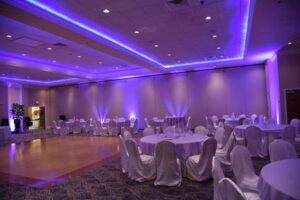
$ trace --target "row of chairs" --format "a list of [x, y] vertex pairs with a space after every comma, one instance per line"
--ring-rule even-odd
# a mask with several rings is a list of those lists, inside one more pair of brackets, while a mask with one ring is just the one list
[[[214, 181], [214, 200], [231, 200], [240, 199], [245, 200], [252, 199], [250, 200], [260, 199], [258, 195], [258, 182], [259, 178], [256, 174], [252, 163], [251, 156], [248, 150], [245, 146], [238, 145], [233, 148], [230, 154], [230, 158], [236, 182], [236, 183], [230, 179], [225, 177], [223, 170], [221, 166], [219, 158], [217, 156], [212, 159], [212, 173]], [[269, 146], [270, 159], [272, 163], [273, 162], [280, 160], [297, 158], [296, 151], [292, 144], [284, 140], [280, 139], [275, 139]]]
[[53, 121], [52, 129], [54, 134], [62, 135], [66, 135], [71, 133], [74, 134], [88, 134], [104, 136], [116, 136], [126, 131], [129, 131], [133, 133], [136, 133], [138, 129], [137, 128], [138, 123], [137, 118], [133, 124], [128, 120], [125, 121], [123, 126], [122, 127], [118, 127], [116, 122], [114, 120], [110, 120], [107, 124], [108, 125], [103, 125], [100, 121], [91, 119], [86, 121], [87, 122], [83, 125], [81, 124], [79, 120], [75, 120], [72, 124], [72, 127], [67, 126], [66, 122], [61, 120], [60, 120], [57, 125], [56, 121]]

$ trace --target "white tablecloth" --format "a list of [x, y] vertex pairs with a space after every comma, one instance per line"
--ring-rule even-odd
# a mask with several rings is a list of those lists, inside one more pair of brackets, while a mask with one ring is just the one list
[[235, 126], [239, 125], [239, 118], [226, 118], [225, 121], [225, 123], [229, 124], [235, 127]]
[[0, 127], [0, 140], [5, 140], [10, 138], [11, 137], [11, 133], [10, 128], [9, 126], [2, 126], [4, 127]]
[[192, 135], [186, 134], [185, 138], [184, 136], [183, 136], [175, 138], [168, 138], [164, 137], [164, 133], [160, 135], [152, 135], [141, 138], [140, 142], [140, 146], [142, 150], [142, 152], [149, 155], [153, 155], [155, 149], [155, 145], [159, 142], [164, 140], [168, 140], [172, 142], [176, 145], [176, 152], [178, 157], [182, 159], [186, 159], [190, 156], [200, 154], [201, 150], [201, 146], [202, 142], [208, 138], [207, 136], [199, 134]]
[[[67, 121], [66, 124], [70, 129], [71, 131], [73, 129], [74, 121]], [[81, 126], [85, 126], [87, 122], [85, 121], [80, 121], [80, 124]]]
[[300, 159], [289, 159], [287, 160], [283, 160], [274, 162], [264, 166], [261, 172], [259, 182], [259, 194], [262, 200], [291, 200], [300, 199]]
[[[260, 128], [261, 132], [263, 135], [264, 136], [274, 135], [278, 136], [282, 136], [284, 129], [287, 125], [255, 125]], [[245, 132], [246, 128], [250, 126], [251, 125], [240, 125], [235, 127], [235, 131], [236, 135], [240, 137], [244, 137], [245, 136]]]

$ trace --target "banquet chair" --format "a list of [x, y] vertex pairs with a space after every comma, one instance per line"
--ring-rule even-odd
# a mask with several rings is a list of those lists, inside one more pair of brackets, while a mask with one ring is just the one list
[[136, 142], [132, 139], [129, 139], [125, 141], [125, 145], [128, 153], [128, 178], [129, 178], [136, 181], [141, 182], [154, 179], [155, 177], [155, 165], [154, 158], [153, 156], [145, 155], [140, 155], [138, 149]]
[[153, 128], [149, 127], [145, 128], [143, 131], [143, 135], [146, 136], [150, 135], [154, 135], [154, 131]]
[[73, 126], [73, 132], [72, 130], [73, 134], [77, 134], [81, 133], [81, 126], [79, 120], [75, 120]]
[[260, 198], [258, 194], [254, 192], [243, 192], [239, 186], [234, 183], [231, 179], [224, 177], [226, 178], [222, 178], [219, 182], [219, 187], [221, 196], [221, 200], [260, 200]]
[[239, 125], [243, 125], [243, 123], [246, 118], [242, 117], [240, 118], [238, 118], [238, 123]]
[[132, 134], [128, 131], [125, 131], [123, 134], [124, 139], [127, 140], [132, 138]]
[[224, 142], [225, 144], [232, 133], [233, 131], [233, 126], [225, 123], [224, 126], [225, 131], [224, 134]]
[[127, 173], [128, 171], [128, 158], [129, 160], [128, 155], [129, 157], [127, 149], [125, 145], [125, 141], [122, 135], [119, 135], [120, 140], [119, 141], [120, 150], [121, 158], [121, 167], [122, 173]]
[[295, 146], [296, 130], [296, 128], [292, 126], [288, 125], [290, 126], [287, 126], [285, 127], [282, 135], [282, 139], [287, 141], [291, 143], [294, 147]]
[[53, 120], [52, 124], [53, 134], [60, 134], [60, 128], [57, 124], [55, 120]]
[[154, 183], [155, 186], [159, 185], [162, 186], [180, 186], [182, 180], [181, 169], [180, 160], [177, 158], [176, 153], [175, 144], [169, 141], [161, 141], [156, 145], [155, 150], [155, 155], [156, 175], [156, 179]]
[[242, 123], [244, 124], [242, 125], [251, 125], [252, 124], [252, 120], [247, 118], [245, 119], [244, 119]]
[[108, 132], [110, 136], [117, 136], [119, 132], [119, 129], [118, 129], [116, 121], [112, 120], [110, 120], [108, 124]]
[[300, 137], [300, 120], [295, 118], [291, 120], [290, 123], [291, 126], [295, 127], [296, 131], [296, 136], [299, 137]]
[[290, 143], [281, 139], [277, 139], [270, 143], [269, 148], [270, 159], [271, 161], [272, 162], [280, 160], [288, 159], [297, 158], [297, 154], [294, 146]]
[[219, 188], [219, 181], [226, 176], [224, 176], [224, 173], [220, 164], [220, 161], [214, 156], [212, 159], [212, 173], [214, 189], [214, 200], [220, 200], [222, 199], [221, 192]]
[[202, 144], [202, 148], [201, 155], [197, 155], [191, 156], [187, 159], [186, 163], [187, 173], [187, 177], [192, 180], [199, 181], [204, 181], [208, 179], [212, 176], [212, 158], [215, 154], [217, 145], [217, 141], [213, 138], [207, 138]]
[[238, 145], [236, 146], [235, 146], [231, 152], [230, 157], [234, 174], [235, 176], [236, 181], [240, 188], [244, 191], [252, 191], [257, 192], [258, 190], [258, 182], [259, 178], [255, 173], [251, 158], [249, 153], [246, 147], [244, 146]]
[[226, 120], [228, 118], [230, 118], [229, 115], [223, 115], [222, 118]]
[[138, 119], [134, 119], [134, 122], [132, 119], [130, 129], [132, 133], [136, 134], [137, 132], [138, 134]]
[[206, 117], [206, 127], [208, 131], [208, 134], [213, 135], [214, 135], [215, 131], [215, 126], [213, 120], [210, 118]]
[[251, 156], [258, 156], [263, 157], [267, 156], [267, 145], [266, 141], [262, 136], [261, 129], [256, 126], [248, 126], [245, 131], [246, 145], [249, 152]]
[[216, 154], [215, 155], [223, 165], [231, 170], [230, 153], [232, 150], [234, 146], [234, 135], [232, 132], [231, 134], [223, 148], [219, 149], [216, 150]]
[[225, 134], [225, 129], [221, 127], [217, 127], [219, 128], [216, 128], [216, 131], [214, 136], [217, 142], [217, 149], [221, 149], [224, 145], [224, 140], [225, 136], [224, 132]]
[[194, 133], [196, 134], [200, 134], [207, 135], [208, 134], [208, 130], [203, 126], [199, 125], [200, 126], [195, 127]]
[[255, 124], [256, 122], [256, 120], [258, 116], [256, 114], [252, 114], [251, 117], [252, 124]]
[[149, 122], [147, 118], [144, 118], [145, 124], [146, 127], [150, 127], [150, 126]]
[[246, 115], [245, 114], [242, 114], [238, 115], [238, 118], [246, 118]]
[[190, 123], [191, 117], [190, 115], [187, 119], [186, 126], [185, 124], [186, 131], [190, 131], [191, 129]]
[[64, 135], [69, 134], [70, 131], [69, 130], [68, 126], [67, 126], [65, 121], [60, 120], [59, 122], [60, 132], [59, 130], [60, 135]]
[[102, 127], [102, 125], [100, 121], [98, 120], [96, 121], [95, 121], [94, 125], [95, 129], [94, 133], [96, 134], [94, 135], [107, 136], [108, 134], [108, 128], [106, 127]]

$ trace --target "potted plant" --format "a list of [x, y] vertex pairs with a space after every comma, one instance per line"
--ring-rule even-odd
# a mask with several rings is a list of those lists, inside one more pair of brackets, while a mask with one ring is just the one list
[[15, 126], [15, 133], [19, 133], [20, 131], [21, 124], [21, 120], [24, 114], [24, 105], [22, 105], [17, 103], [13, 103], [11, 112], [12, 112], [13, 117]]

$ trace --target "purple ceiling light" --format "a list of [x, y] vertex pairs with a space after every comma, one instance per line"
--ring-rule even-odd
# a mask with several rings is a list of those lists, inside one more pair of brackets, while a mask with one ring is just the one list
[[54, 8], [36, 0], [27, 0], [27, 2], [55, 16], [76, 26], [103, 39], [136, 55], [140, 57], [165, 68], [186, 67], [188, 66], [199, 65], [215, 63], [219, 63], [223, 62], [240, 60], [244, 59], [247, 43], [247, 38], [249, 27], [249, 22], [251, 19], [251, 11], [253, 7], [250, 0], [241, 0], [241, 7], [242, 11], [241, 16], [241, 32], [238, 37], [241, 37], [241, 42], [242, 43], [238, 44], [240, 48], [240, 54], [236, 57], [221, 59], [217, 59], [201, 61], [190, 62], [171, 65], [166, 64], [166, 65], [161, 64], [160, 62], [141, 52], [129, 46], [123, 42], [121, 42], [105, 33], [104, 35], [103, 31], [97, 29], [87, 25], [84, 23], [72, 18], [64, 13], [58, 11]]

